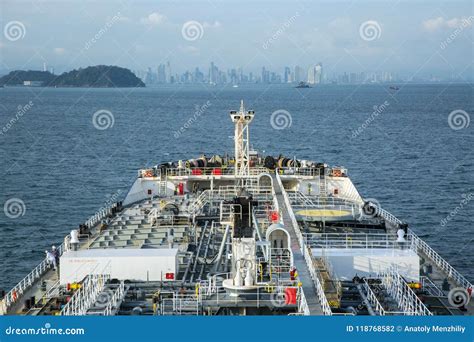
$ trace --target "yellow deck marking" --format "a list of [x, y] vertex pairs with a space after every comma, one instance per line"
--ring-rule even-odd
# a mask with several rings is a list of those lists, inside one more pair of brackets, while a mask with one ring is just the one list
[[295, 213], [297, 215], [303, 216], [320, 217], [339, 217], [351, 215], [351, 211], [339, 210], [318, 209], [311, 209], [309, 210], [301, 210]]

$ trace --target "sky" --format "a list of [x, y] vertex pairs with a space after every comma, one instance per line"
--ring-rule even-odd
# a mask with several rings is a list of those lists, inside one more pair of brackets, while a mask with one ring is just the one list
[[117, 65], [136, 70], [143, 70], [170, 61], [173, 71], [180, 72], [193, 69], [197, 66], [206, 71], [211, 61], [221, 68], [241, 67], [246, 71], [258, 72], [262, 66], [280, 72], [286, 66], [300, 65], [306, 67], [322, 62], [326, 73], [382, 71], [424, 76], [431, 74], [442, 76], [452, 75], [468, 80], [473, 80], [474, 9], [472, 1], [289, 1], [223, 1], [219, 0], [197, 1], [113, 1], [37, 0], [33, 1], [15, 0], [0, 0], [0, 26], [2, 30], [0, 45], [0, 70], [29, 69], [42, 69], [44, 63], [55, 68], [56, 73], [96, 64]]

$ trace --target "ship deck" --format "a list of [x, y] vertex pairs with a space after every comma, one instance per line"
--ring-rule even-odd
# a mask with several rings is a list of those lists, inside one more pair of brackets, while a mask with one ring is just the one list
[[[347, 219], [330, 213], [343, 211], [352, 215], [361, 206], [359, 202], [318, 194], [304, 195], [295, 189], [295, 184], [303, 179], [321, 183], [321, 176], [312, 174], [264, 170], [272, 179], [270, 186], [253, 185], [248, 189], [256, 204], [252, 216], [256, 230], [255, 237], [264, 251], [266, 233], [272, 223], [269, 212], [278, 212], [278, 218], [289, 234], [291, 258], [277, 257], [269, 260], [272, 286], [268, 288], [268, 274], [259, 274], [262, 283], [250, 292], [238, 297], [230, 295], [223, 287], [223, 280], [229, 279], [232, 268], [228, 259], [230, 214], [222, 204], [236, 196], [238, 189], [227, 184], [229, 175], [211, 177], [204, 174], [176, 175], [166, 179], [173, 182], [192, 181], [200, 183], [199, 190], [182, 195], [176, 194], [146, 198], [120, 209], [112, 215], [108, 214], [106, 223], [98, 219], [79, 235], [78, 250], [109, 249], [159, 249], [178, 248], [178, 267], [175, 279], [155, 281], [120, 281], [104, 277], [98, 283], [102, 285], [95, 296], [95, 304], [81, 314], [206, 315], [234, 314], [388, 315], [392, 314], [415, 315], [431, 314], [454, 315], [472, 315], [474, 311], [472, 301], [462, 309], [451, 305], [448, 299], [449, 289], [466, 287], [470, 283], [457, 273], [451, 266], [410, 230], [403, 245], [396, 244], [396, 228], [399, 221], [384, 210], [377, 217]], [[335, 271], [327, 252], [341, 247], [362, 256], [381, 249], [408, 249], [420, 257], [421, 290], [410, 286], [410, 281], [393, 270], [354, 279], [341, 279]], [[7, 308], [6, 314], [48, 315], [64, 313], [64, 309], [74, 292], [59, 284], [59, 274], [45, 265], [40, 277], [24, 280], [24, 288]], [[286, 303], [284, 299], [275, 300], [275, 290], [294, 288], [298, 297], [297, 302]], [[298, 269], [298, 278], [294, 281], [287, 276], [290, 262]], [[402, 291], [410, 302], [407, 307], [404, 298], [396, 298], [395, 291]], [[390, 288], [390, 282], [397, 282], [399, 288]], [[105, 296], [107, 304], [101, 305], [100, 298]], [[313, 252], [321, 249], [319, 256]], [[265, 255], [258, 252], [260, 259]], [[210, 188], [210, 178], [214, 183]]]

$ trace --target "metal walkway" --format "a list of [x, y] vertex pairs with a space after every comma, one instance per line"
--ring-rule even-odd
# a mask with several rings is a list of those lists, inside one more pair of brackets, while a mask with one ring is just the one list
[[298, 272], [299, 278], [302, 283], [302, 289], [311, 315], [323, 315], [323, 312], [317, 296], [309, 270], [299, 245], [297, 236], [295, 230], [299, 227], [294, 227], [288, 213], [291, 209], [286, 206], [282, 192], [283, 190], [278, 183], [275, 174], [272, 175], [274, 189], [279, 208], [281, 212], [283, 224], [290, 234], [291, 242], [291, 248], [294, 260], [294, 264]]

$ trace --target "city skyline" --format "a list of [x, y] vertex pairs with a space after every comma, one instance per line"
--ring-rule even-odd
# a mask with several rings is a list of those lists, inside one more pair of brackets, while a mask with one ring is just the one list
[[[122, 1], [119, 5], [108, 2], [95, 2], [90, 6], [74, 0], [65, 5], [47, 2], [36, 2], [31, 6], [23, 6], [22, 2], [7, 0], [2, 3], [2, 14], [0, 21], [3, 32], [0, 43], [0, 71], [20, 69], [35, 69], [46, 63], [54, 66], [57, 73], [92, 65], [118, 65], [134, 70], [142, 70], [172, 61], [175, 72], [182, 73], [193, 70], [195, 65], [204, 70], [212, 60], [223, 69], [242, 68], [248, 72], [260, 73], [262, 65], [271, 70], [276, 70], [285, 79], [284, 67], [299, 65], [304, 66], [301, 72], [308, 76], [308, 68], [322, 61], [327, 74], [340, 73], [383, 72], [387, 70], [404, 78], [429, 78], [434, 74], [436, 78], [453, 79], [453, 75], [466, 80], [473, 80], [472, 51], [472, 29], [474, 20], [470, 1], [458, 1], [449, 5], [442, 1], [423, 2], [385, 1], [375, 4], [361, 0], [358, 4], [321, 1], [302, 1], [295, 4], [275, 3], [270, 6], [264, 3], [248, 4], [233, 1], [210, 3], [192, 2], [178, 7], [172, 2], [159, 3]], [[238, 18], [238, 24], [232, 18]]]
[[[302, 82], [312, 86], [320, 84], [361, 84], [407, 82], [467, 82], [463, 79], [454, 74], [449, 77], [441, 77], [432, 73], [427, 77], [405, 77], [399, 74], [388, 70], [376, 71], [366, 71], [356, 72], [352, 70], [326, 72], [321, 61], [308, 67], [299, 65], [286, 66], [279, 70], [271, 70], [266, 66], [262, 66], [259, 72], [247, 71], [241, 67], [221, 68], [214, 62], [210, 62], [208, 68], [198, 66], [188, 69], [175, 71], [171, 62], [167, 62], [154, 67], [149, 67], [145, 70], [130, 70], [147, 85], [170, 84], [189, 84], [202, 83], [214, 85], [219, 84], [243, 84], [247, 83], [278, 84], [297, 84]], [[41, 68], [35, 70], [47, 71], [55, 75], [56, 68], [44, 62]], [[7, 74], [9, 72], [0, 70], [0, 76]]]

